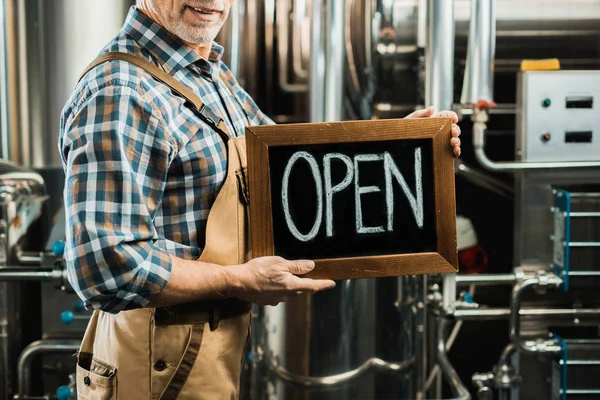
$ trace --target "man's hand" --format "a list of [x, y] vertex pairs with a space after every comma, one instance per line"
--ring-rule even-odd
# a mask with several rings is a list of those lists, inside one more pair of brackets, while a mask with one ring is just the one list
[[238, 266], [228, 267], [239, 287], [231, 293], [231, 297], [236, 297], [249, 302], [264, 305], [276, 305], [290, 297], [308, 293], [314, 293], [335, 287], [335, 282], [331, 280], [317, 280], [298, 277], [311, 271], [314, 267], [314, 261], [304, 260], [289, 261], [280, 257], [260, 257]]
[[461, 142], [459, 137], [461, 133], [461, 128], [457, 125], [458, 121], [458, 117], [456, 113], [451, 111], [441, 111], [436, 113], [434, 107], [428, 107], [430, 108], [415, 111], [404, 118], [410, 119], [413, 118], [451, 118], [453, 123], [452, 128], [452, 137], [450, 141], [450, 144], [453, 149], [454, 156], [459, 157], [461, 153]]

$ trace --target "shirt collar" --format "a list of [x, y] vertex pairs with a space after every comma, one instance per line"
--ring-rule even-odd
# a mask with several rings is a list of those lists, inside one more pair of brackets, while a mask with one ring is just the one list
[[203, 58], [189, 46], [141, 12], [132, 6], [129, 11], [128, 15], [124, 24], [123, 30], [135, 40], [143, 47], [148, 49], [171, 69], [175, 71], [187, 67], [193, 63], [200, 67], [210, 68], [209, 64], [218, 64], [221, 60], [224, 50], [222, 46], [214, 42], [212, 46], [208, 61]]

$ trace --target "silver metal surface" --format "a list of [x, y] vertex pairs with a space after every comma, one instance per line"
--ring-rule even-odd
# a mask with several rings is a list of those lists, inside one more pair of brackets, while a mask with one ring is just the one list
[[[402, 398], [415, 398], [413, 373], [418, 364], [417, 341], [415, 312], [418, 287], [416, 277], [402, 277], [400, 281], [393, 279], [340, 281], [334, 289], [313, 295], [292, 300], [275, 307], [259, 307], [254, 320], [252, 344], [253, 358], [257, 363], [254, 380], [255, 398], [272, 393], [268, 398], [275, 399], [301, 398], [316, 399], [339, 398], [378, 398], [384, 393]], [[394, 376], [394, 381], [385, 389], [375, 384], [383, 376]], [[385, 359], [377, 355], [386, 354]], [[382, 354], [378, 349], [386, 349]]]
[[[487, 155], [485, 151], [485, 131], [487, 119], [487, 114], [483, 111], [477, 111], [472, 114], [473, 126], [473, 144], [475, 156], [477, 160], [484, 168], [494, 171], [513, 171], [534, 170], [567, 169], [600, 168], [600, 160], [596, 161], [530, 161], [498, 162], [492, 161]], [[573, 147], [564, 146], [562, 156], [558, 159], [581, 159]], [[593, 160], [599, 157], [600, 152], [592, 156], [586, 157]], [[546, 131], [546, 130], [536, 131], [541, 137]], [[544, 147], [544, 143], [536, 143], [536, 147]], [[522, 151], [517, 149], [517, 155], [522, 155]], [[576, 149], [582, 149], [587, 146], [581, 146]], [[518, 132], [516, 137], [522, 137]], [[528, 132], [523, 134], [529, 135]]]
[[445, 333], [450, 323], [448, 319], [444, 318], [438, 323], [437, 350], [437, 359], [443, 374], [451, 388], [453, 394], [457, 400], [470, 400], [471, 398], [469, 391], [465, 387], [456, 371], [453, 367], [448, 358], [446, 352]]
[[74, 340], [49, 340], [41, 340], [32, 343], [25, 348], [19, 357], [18, 364], [18, 380], [19, 384], [18, 389], [20, 395], [28, 395], [31, 388], [31, 365], [34, 359], [41, 354], [54, 353], [74, 353], [79, 350], [81, 342]]
[[54, 275], [52, 271], [46, 268], [42, 268], [38, 269], [23, 267], [4, 267], [0, 269], [0, 281], [53, 281]]
[[9, 137], [10, 133], [9, 128], [9, 104], [8, 100], [9, 96], [9, 92], [7, 64], [7, 44], [6, 33], [8, 13], [10, 3], [3, 0], [0, 4], [0, 157], [8, 159], [9, 155]]
[[[518, 74], [517, 105], [520, 111], [517, 115], [517, 154], [520, 160], [530, 162], [539, 162], [550, 161], [555, 162], [600, 161], [600, 140], [593, 138], [600, 135], [600, 114], [597, 110], [600, 106], [600, 71], [535, 71]], [[566, 142], [567, 132], [591, 132], [590, 142]], [[567, 102], [582, 98], [588, 98], [592, 103], [589, 108], [567, 108]], [[550, 135], [550, 139], [546, 141], [541, 137], [546, 134]], [[546, 106], [543, 102], [547, 100], [551, 103]]]
[[596, 217], [600, 217], [600, 212], [573, 212], [569, 214], [570, 218], [585, 218]]
[[[240, 32], [243, 28], [242, 19], [245, 11], [242, 6], [245, 5], [245, 2], [236, 1], [232, 3], [229, 16], [227, 20], [227, 40], [228, 38], [227, 47], [229, 49], [241, 49], [241, 44]], [[227, 59], [227, 63], [233, 75], [238, 79], [240, 74], [240, 50], [228, 51], [229, 56]]]
[[482, 100], [493, 102], [493, 66], [495, 53], [496, 31], [496, 20], [495, 16], [496, 0], [472, 0], [471, 13], [468, 42], [467, 57], [464, 80], [462, 89], [461, 104], [476, 104]]
[[[511, 341], [519, 351], [535, 353], [558, 353], [562, 348], [557, 344], [555, 340], [543, 340], [536, 342], [529, 342], [524, 340], [521, 335], [520, 326], [521, 317], [519, 311], [521, 307], [521, 297], [524, 290], [530, 287], [543, 284], [547, 286], [556, 288], [562, 284], [562, 280], [554, 275], [550, 274], [546, 276], [527, 276], [517, 282], [512, 291], [510, 309], [511, 309], [510, 322], [510, 337]], [[547, 282], [541, 278], [545, 278]]]
[[[544, 318], [553, 317], [557, 318], [582, 317], [591, 317], [596, 318], [600, 317], [600, 308], [579, 309], [579, 308], [556, 309], [542, 308], [522, 308], [519, 312], [520, 317], [533, 318]], [[492, 320], [509, 318], [511, 315], [511, 310], [508, 308], [483, 308], [479, 309], [461, 309], [452, 311], [452, 316], [460, 320]]]
[[321, 0], [312, 3], [311, 40], [310, 79], [309, 83], [310, 89], [309, 97], [310, 105], [310, 122], [341, 121], [343, 118], [345, 50], [343, 44], [345, 40], [345, 1], [325, 2]]
[[[425, 101], [427, 106], [434, 106], [437, 111], [451, 109], [453, 102], [454, 76], [454, 0], [428, 0], [427, 7], [427, 36], [426, 59], [426, 77], [425, 86], [426, 94]], [[455, 278], [456, 274], [448, 273], [443, 276], [443, 303], [446, 308], [456, 301]]]
[[476, 185], [499, 195], [506, 198], [512, 199], [513, 195], [513, 188], [499, 179], [478, 169], [472, 168], [459, 159], [455, 160], [455, 172], [457, 176], [463, 177], [467, 180]]
[[[297, 0], [293, 1], [295, 7], [292, 7], [292, 0], [284, 0], [278, 2], [276, 6], [276, 22], [278, 42], [278, 83], [280, 88], [286, 92], [307, 92], [309, 86], [307, 81], [308, 73], [304, 74], [302, 66], [306, 61], [304, 56], [306, 52], [301, 50], [302, 46], [306, 46], [307, 37], [300, 37], [305, 31], [307, 23], [305, 14], [306, 10], [310, 11], [313, 7], [306, 7], [307, 0]], [[314, 1], [316, 6], [321, 6], [321, 1]], [[292, 14], [294, 17], [293, 23], [290, 22]], [[293, 75], [293, 79], [288, 78], [291, 72]], [[292, 68], [289, 67], [291, 59]]]
[[414, 358], [397, 363], [391, 363], [375, 357], [369, 359], [358, 367], [350, 371], [334, 375], [319, 377], [308, 377], [298, 374], [291, 373], [272, 359], [266, 360], [269, 364], [273, 372], [280, 378], [292, 383], [301, 385], [307, 387], [328, 387], [346, 383], [374, 369], [379, 369], [383, 371], [402, 372], [413, 366], [416, 363]]
[[456, 278], [456, 284], [459, 285], [494, 286], [497, 285], [511, 285], [516, 282], [516, 278], [515, 274], [484, 274], [462, 275], [458, 274]]
[[[19, 243], [28, 231], [31, 225], [37, 220], [41, 213], [42, 205], [47, 198], [43, 179], [40, 175], [7, 161], [0, 161], [0, 275], [4, 268], [18, 261]], [[9, 398], [14, 388], [14, 374], [16, 363], [17, 355], [22, 347], [24, 316], [28, 314], [22, 303], [24, 290], [22, 282], [0, 282], [0, 398]]]
[[433, 106], [438, 110], [451, 109], [453, 104], [454, 72], [454, 0], [428, 0], [427, 13], [428, 11], [426, 59], [426, 106]]
[[56, 149], [61, 111], [84, 68], [95, 56], [119, 31], [129, 7], [134, 4], [135, 0], [108, 0], [101, 2], [90, 0], [55, 0], [50, 3], [42, 0], [6, 0], [2, 2], [5, 17], [3, 26], [4, 40], [1, 45], [4, 51], [6, 71], [0, 75], [3, 98], [0, 109], [4, 108], [3, 129], [3, 144], [10, 149], [1, 155], [21, 165], [40, 167], [50, 165], [60, 165], [60, 158]]
[[326, 48], [325, 38], [325, 24], [326, 18], [323, 14], [324, 8], [321, 0], [314, 0], [311, 15], [311, 51], [309, 89], [309, 121], [314, 122], [325, 121], [325, 115], [324, 106], [325, 88]]
[[565, 244], [570, 247], [600, 247], [600, 242], [569, 242]]

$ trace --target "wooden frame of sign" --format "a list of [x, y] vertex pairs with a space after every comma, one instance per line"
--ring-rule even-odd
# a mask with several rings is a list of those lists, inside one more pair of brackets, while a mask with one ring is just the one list
[[[275, 125], [247, 127], [246, 131], [251, 239], [252, 257], [280, 255], [287, 259], [311, 259], [315, 261], [315, 269], [306, 277], [334, 279], [333, 280], [458, 272], [454, 172], [454, 159], [450, 145], [452, 123], [450, 119], [423, 118], [419, 119], [404, 119]], [[308, 150], [324, 145], [330, 149], [355, 144], [362, 150], [378, 147], [380, 152], [378, 156], [361, 156], [360, 161], [383, 160], [380, 146], [391, 147], [395, 144], [409, 146], [415, 142], [424, 143], [431, 156], [423, 157], [423, 171], [429, 172], [433, 182], [430, 206], [425, 212], [433, 220], [430, 246], [423, 251], [394, 251], [393, 247], [381, 253], [367, 251], [362, 254], [345, 254], [346, 250], [350, 251], [359, 246], [343, 243], [338, 254], [326, 257], [312, 257], [294, 253], [293, 257], [277, 254], [276, 242], [282, 234], [275, 238], [273, 206], [283, 202], [282, 188], [272, 194], [273, 174], [277, 173], [280, 181], [282, 163], [275, 165], [274, 157], [281, 152], [289, 153], [291, 149]], [[380, 190], [373, 186], [359, 188], [357, 155], [353, 164], [347, 161], [351, 158], [335, 152], [339, 166], [343, 160], [347, 167], [342, 184], [338, 175], [335, 188], [329, 181], [329, 199], [329, 206], [335, 190], [346, 185], [351, 192], [348, 176], [356, 165], [355, 193], [348, 195], [342, 208], [347, 208], [348, 199], [375, 198], [372, 192], [382, 192], [381, 187], [390, 189], [392, 173], [385, 170], [386, 184], [380, 183]], [[399, 193], [402, 181], [406, 190], [410, 177], [402, 179], [399, 170], [395, 169], [394, 189]], [[311, 232], [325, 232], [326, 218], [317, 216]], [[376, 228], [363, 228], [361, 222], [356, 222], [357, 231], [364, 232], [370, 229], [380, 232], [385, 231], [385, 217], [381, 217], [383, 222]], [[294, 250], [308, 241], [305, 227], [302, 234], [298, 228], [296, 236], [303, 240], [297, 245], [291, 243], [287, 248]], [[317, 165], [305, 152], [304, 164], [296, 162], [295, 166], [309, 170], [306, 165]], [[291, 163], [288, 158], [283, 179], [288, 179], [286, 187], [293, 184], [289, 170]], [[367, 207], [363, 203], [353, 208], [368, 211], [379, 207]], [[423, 227], [423, 205], [420, 214], [413, 209], [416, 221], [419, 215]], [[318, 212], [324, 214], [328, 209], [319, 203]], [[415, 149], [415, 170], [421, 172], [421, 166], [417, 167], [417, 154]], [[425, 182], [419, 186], [426, 191], [431, 182]], [[323, 195], [324, 191], [317, 185], [316, 195]], [[393, 217], [393, 211], [387, 211], [388, 221]], [[315, 175], [315, 181], [322, 185], [323, 180]], [[364, 171], [360, 179], [371, 176]], [[325, 243], [322, 247], [325, 253], [329, 246]], [[329, 221], [328, 232], [334, 229]], [[285, 199], [289, 201], [288, 194], [285, 188]], [[313, 202], [303, 199], [300, 204]], [[417, 197], [411, 197], [413, 206]], [[339, 231], [349, 232], [347, 227]], [[309, 216], [301, 218], [312, 220]]]

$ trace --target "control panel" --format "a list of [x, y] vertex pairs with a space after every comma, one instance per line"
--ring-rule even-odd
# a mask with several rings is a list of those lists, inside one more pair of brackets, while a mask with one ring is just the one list
[[517, 130], [516, 141], [517, 159], [524, 161], [600, 161], [600, 71], [529, 71], [519, 74], [517, 96]]

